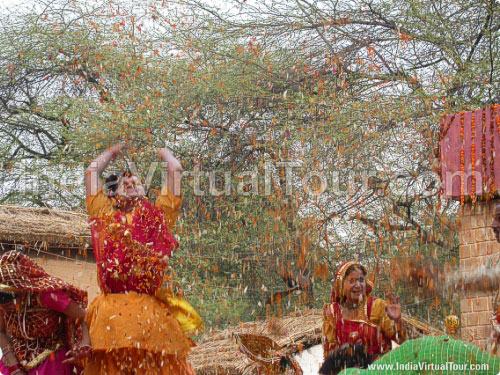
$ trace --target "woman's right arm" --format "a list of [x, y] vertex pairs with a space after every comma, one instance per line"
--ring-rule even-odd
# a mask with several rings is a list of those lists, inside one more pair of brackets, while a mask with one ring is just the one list
[[112, 160], [126, 147], [126, 143], [120, 143], [109, 148], [92, 161], [86, 170], [84, 179], [86, 188], [86, 197], [92, 196], [97, 194], [102, 185], [100, 181], [101, 175]]
[[336, 326], [334, 317], [331, 311], [331, 305], [326, 304], [323, 309], [323, 314], [322, 337], [322, 343], [323, 349], [324, 359], [335, 349], [336, 343], [335, 334], [336, 336]]
[[12, 375], [22, 375], [27, 374], [23, 370], [16, 357], [13, 351], [10, 341], [9, 337], [6, 332], [5, 325], [2, 313], [0, 311], [0, 347], [2, 351], [2, 362], [8, 369], [17, 365], [17, 368], [9, 373]]

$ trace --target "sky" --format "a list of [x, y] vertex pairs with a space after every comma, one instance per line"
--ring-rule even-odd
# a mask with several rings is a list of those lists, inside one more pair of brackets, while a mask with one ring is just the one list
[[20, 3], [24, 3], [26, 1], [12, 0], [0, 0], [0, 8], [4, 8], [2, 9], [8, 8], [14, 6], [15, 6]]

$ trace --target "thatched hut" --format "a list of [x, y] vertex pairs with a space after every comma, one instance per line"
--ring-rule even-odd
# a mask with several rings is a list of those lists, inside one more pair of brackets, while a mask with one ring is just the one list
[[41, 265], [49, 273], [88, 291], [90, 300], [98, 293], [95, 262], [92, 251], [86, 251], [91, 249], [91, 237], [86, 214], [67, 211], [55, 210], [44, 208], [33, 208], [2, 205], [0, 209], [0, 251], [3, 252], [14, 249], [22, 250]]
[[[283, 353], [288, 354], [295, 353], [321, 342], [322, 314], [321, 310], [310, 310], [292, 314], [280, 319], [274, 319], [263, 321], [241, 323], [239, 326], [220, 331], [208, 332], [197, 342], [197, 346], [192, 351], [189, 359], [197, 375], [231, 375], [250, 374], [254, 373], [255, 364], [247, 358], [245, 354], [240, 353], [236, 338], [237, 334], [251, 334], [267, 336], [274, 340], [282, 349]], [[407, 315], [403, 315], [404, 325], [409, 338], [415, 338], [427, 335], [441, 335], [445, 333]]]

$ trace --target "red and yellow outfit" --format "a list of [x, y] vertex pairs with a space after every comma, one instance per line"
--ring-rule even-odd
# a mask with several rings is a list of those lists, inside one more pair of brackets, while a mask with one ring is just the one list
[[174, 228], [182, 200], [164, 189], [153, 207], [145, 198], [136, 201], [132, 212], [125, 213], [114, 207], [109, 199], [102, 191], [86, 200], [97, 264], [99, 285], [103, 293], [90, 304], [86, 320], [89, 325], [93, 351], [85, 370], [85, 375], [168, 374], [195, 374], [186, 360], [192, 341], [184, 335], [185, 331], [195, 330], [201, 323], [199, 316], [187, 302], [162, 288], [168, 258], [178, 245], [170, 233]]
[[[79, 342], [81, 332], [80, 325], [73, 320], [66, 317], [63, 313], [72, 300], [83, 308], [87, 306], [87, 293], [67, 283], [60, 279], [49, 275], [37, 264], [24, 254], [16, 251], [8, 251], [0, 257], [0, 292], [10, 293], [14, 296], [13, 300], [0, 306], [0, 311], [10, 343], [10, 347], [24, 371], [30, 374], [45, 375], [55, 374], [62, 375], [73, 375], [74, 365], [61, 363], [68, 358], [64, 355], [69, 349], [73, 349]], [[0, 360], [0, 372], [6, 375], [10, 374], [4, 363]]]
[[342, 265], [337, 272], [335, 279], [330, 303], [324, 306], [323, 315], [322, 340], [325, 359], [334, 349], [349, 343], [353, 344], [360, 340], [370, 354], [376, 358], [381, 355], [387, 352], [391, 349], [391, 339], [400, 342], [404, 339], [404, 333], [401, 327], [387, 316], [385, 309], [387, 304], [384, 300], [370, 296], [372, 289], [371, 282], [367, 282], [366, 291], [366, 296], [356, 309], [357, 319], [346, 319], [342, 317], [342, 309], [341, 304], [344, 298], [343, 289], [343, 285], [346, 271], [350, 266], [355, 265], [366, 270], [360, 263], [354, 262], [349, 262]]

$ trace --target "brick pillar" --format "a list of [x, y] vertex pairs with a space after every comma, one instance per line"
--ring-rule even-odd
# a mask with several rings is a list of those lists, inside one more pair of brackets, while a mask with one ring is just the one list
[[[493, 209], [498, 200], [492, 200], [485, 202], [478, 202], [474, 205], [469, 204], [465, 204], [460, 209], [458, 222], [459, 236], [460, 267], [462, 271], [474, 270], [479, 266], [485, 264], [487, 259], [493, 257], [495, 261], [500, 254], [500, 244], [497, 243], [493, 232], [490, 226], [493, 219]], [[493, 313], [493, 308], [492, 304], [495, 294], [484, 292], [466, 292], [461, 299], [461, 312], [462, 340], [466, 341], [478, 346], [484, 350], [486, 347], [486, 340], [490, 332], [489, 325], [489, 320]]]

